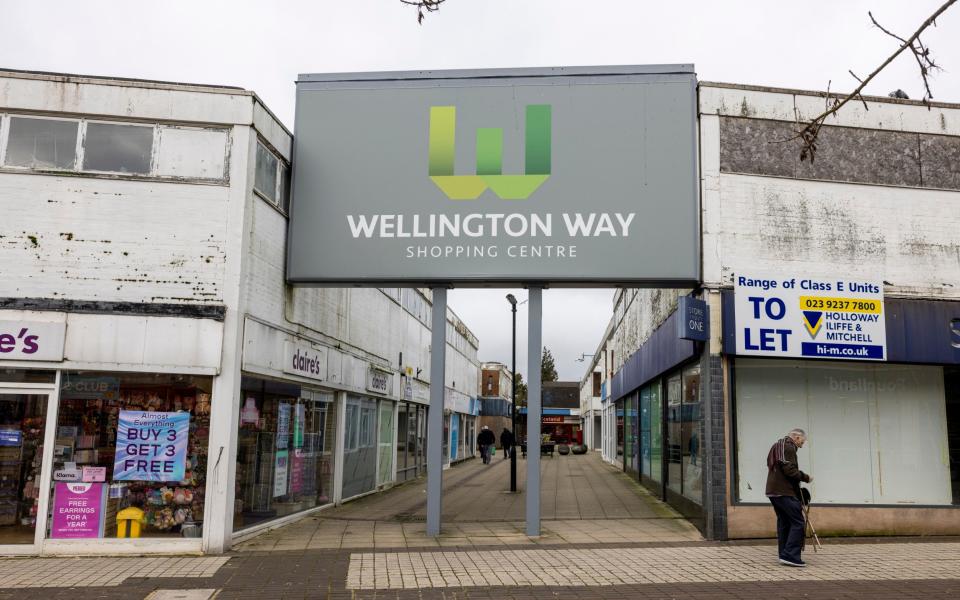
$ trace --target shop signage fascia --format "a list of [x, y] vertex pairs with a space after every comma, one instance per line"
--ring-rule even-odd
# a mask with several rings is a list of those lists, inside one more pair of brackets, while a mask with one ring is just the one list
[[707, 342], [709, 334], [709, 314], [707, 305], [705, 301], [689, 296], [680, 296], [677, 311], [680, 317], [676, 320], [679, 339]]
[[0, 321], [0, 360], [45, 361], [58, 362], [63, 360], [64, 354], [66, 322], [26, 321]]
[[882, 279], [840, 275], [809, 275], [790, 273], [736, 272], [734, 276], [735, 354], [746, 356], [787, 357], [809, 359], [887, 361], [886, 332], [887, 328]]
[[392, 381], [393, 373], [371, 365], [368, 370], [366, 385], [366, 390], [375, 393], [385, 395], [389, 395], [392, 387]]
[[[287, 280], [301, 285], [476, 285], [538, 283], [559, 286], [608, 285], [696, 285], [700, 278], [700, 251], [696, 129], [696, 77], [691, 65], [301, 75], [298, 81], [291, 217], [289, 221]], [[460, 222], [455, 230], [439, 229], [441, 223]], [[627, 256], [642, 256], [646, 260], [622, 260]]]
[[328, 378], [327, 349], [323, 347], [307, 344], [285, 341], [284, 347], [283, 372], [289, 374], [325, 382]]

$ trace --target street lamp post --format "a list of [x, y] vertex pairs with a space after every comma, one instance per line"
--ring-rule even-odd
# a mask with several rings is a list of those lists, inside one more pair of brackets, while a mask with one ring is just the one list
[[510, 293], [506, 297], [512, 308], [512, 386], [511, 397], [512, 401], [511, 420], [511, 431], [513, 439], [513, 443], [510, 449], [510, 492], [517, 492], [516, 477], [517, 468], [516, 459], [517, 411], [516, 402], [517, 402], [516, 393], [516, 324], [517, 302], [515, 297]]

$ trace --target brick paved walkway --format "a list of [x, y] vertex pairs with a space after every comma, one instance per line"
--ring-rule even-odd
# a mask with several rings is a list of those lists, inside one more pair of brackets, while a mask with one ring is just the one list
[[911, 544], [868, 544], [827, 546], [822, 552], [806, 554], [807, 568], [790, 568], [778, 564], [773, 546], [703, 546], [585, 549], [565, 548], [523, 550], [357, 553], [351, 555], [346, 588], [368, 590], [485, 587], [548, 586], [586, 587], [643, 584], [861, 580], [947, 579], [960, 577], [960, 543], [915, 543]]
[[[276, 599], [356, 599], [437, 600], [563, 598], [669, 599], [694, 597], [709, 599], [898, 599], [960, 598], [960, 540], [826, 540], [823, 552], [804, 554], [810, 567], [796, 570], [778, 565], [774, 542], [705, 542], [690, 524], [625, 477], [599, 462], [596, 456], [544, 459], [545, 515], [543, 537], [530, 539], [523, 534], [522, 514], [516, 514], [516, 496], [503, 493], [505, 462], [486, 467], [476, 462], [446, 471], [445, 512], [449, 513], [443, 535], [436, 539], [425, 537], [422, 521], [423, 481], [319, 514], [249, 540], [227, 557], [0, 558], [0, 599], [82, 600], [86, 598], [171, 600]], [[582, 485], [566, 486], [563, 477], [582, 478]]]

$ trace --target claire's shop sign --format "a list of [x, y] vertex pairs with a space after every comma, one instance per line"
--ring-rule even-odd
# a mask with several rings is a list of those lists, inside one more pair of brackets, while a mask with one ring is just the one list
[[389, 394], [392, 381], [392, 373], [387, 372], [376, 368], [371, 367], [368, 371], [367, 386], [367, 390], [385, 395]]
[[327, 379], [327, 350], [323, 348], [318, 348], [311, 345], [285, 342], [284, 349], [283, 372], [322, 381]]
[[0, 321], [0, 360], [63, 361], [66, 323], [60, 322]]

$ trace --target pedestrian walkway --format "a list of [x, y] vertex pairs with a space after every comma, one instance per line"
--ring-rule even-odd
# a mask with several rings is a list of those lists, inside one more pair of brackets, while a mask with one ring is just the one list
[[960, 543], [916, 543], [908, 544], [829, 545], [822, 553], [807, 553], [808, 568], [802, 569], [785, 567], [777, 563], [775, 549], [769, 546], [738, 546], [583, 549], [564, 548], [489, 552], [424, 552], [352, 554], [347, 579], [347, 589], [420, 589], [441, 587], [534, 586], [587, 587], [642, 584], [777, 581], [948, 579], [960, 577]]
[[509, 460], [499, 460], [484, 466], [479, 460], [466, 462], [444, 472], [443, 533], [437, 538], [425, 536], [426, 482], [421, 480], [332, 509], [256, 537], [238, 546], [238, 551], [284, 551], [335, 548], [412, 548], [663, 542], [697, 541], [703, 539], [698, 531], [678, 513], [619, 471], [602, 462], [597, 454], [545, 457], [541, 462], [542, 484], [542, 535], [534, 539], [525, 535], [524, 459], [518, 460], [518, 493], [509, 493]]
[[194, 557], [125, 557], [101, 558], [0, 558], [0, 588], [28, 588], [41, 587], [48, 588], [71, 587], [108, 587], [119, 586], [132, 578], [207, 578], [213, 576], [230, 558], [225, 556], [216, 556]]
[[423, 524], [424, 482], [419, 481], [312, 516], [240, 543], [228, 557], [197, 557], [0, 558], [0, 600], [69, 600], [96, 599], [202, 600], [324, 598], [419, 600], [517, 600], [543, 597], [641, 599], [696, 598], [723, 599], [923, 599], [960, 597], [960, 540], [827, 539], [821, 552], [805, 552], [806, 569], [783, 567], [777, 561], [775, 540], [744, 542], [706, 542], [687, 521], [616, 470], [591, 456], [544, 458], [544, 507], [543, 536], [528, 538], [513, 496], [506, 492], [507, 461], [486, 466], [474, 461], [445, 471], [445, 527], [440, 537], [426, 537]]

